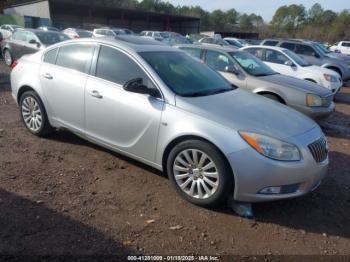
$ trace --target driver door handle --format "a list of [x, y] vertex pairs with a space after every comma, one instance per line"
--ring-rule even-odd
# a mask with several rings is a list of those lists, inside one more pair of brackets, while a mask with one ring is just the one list
[[91, 92], [90, 90], [90, 95], [93, 97], [100, 99], [104, 98], [103, 97], [97, 90], [92, 90]]
[[42, 76], [45, 78], [51, 80], [53, 79], [53, 76], [51, 74], [47, 73], [46, 73]]

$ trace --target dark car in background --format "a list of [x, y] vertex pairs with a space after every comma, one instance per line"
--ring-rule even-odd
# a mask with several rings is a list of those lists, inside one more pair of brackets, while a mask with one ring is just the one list
[[13, 62], [18, 59], [24, 55], [34, 53], [49, 46], [69, 39], [69, 37], [61, 33], [52, 31], [46, 31], [35, 29], [16, 30], [13, 34], [12, 37], [4, 42], [1, 49], [5, 62], [9, 67]]

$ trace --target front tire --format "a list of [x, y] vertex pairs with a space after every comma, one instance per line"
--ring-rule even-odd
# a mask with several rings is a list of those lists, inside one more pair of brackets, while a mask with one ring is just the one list
[[5, 63], [7, 66], [11, 66], [13, 62], [13, 58], [11, 53], [9, 49], [5, 49], [3, 54]]
[[41, 100], [37, 94], [33, 91], [28, 91], [23, 93], [20, 99], [20, 103], [21, 118], [27, 129], [33, 134], [37, 136], [42, 137], [47, 135], [53, 130], [49, 123], [47, 116], [46, 111]]
[[190, 202], [197, 205], [205, 207], [215, 207], [219, 205], [228, 198], [229, 194], [233, 192], [234, 179], [230, 168], [226, 162], [223, 156], [216, 147], [209, 143], [201, 140], [189, 140], [177, 144], [171, 151], [167, 160], [167, 170], [169, 178], [171, 182], [181, 196]]

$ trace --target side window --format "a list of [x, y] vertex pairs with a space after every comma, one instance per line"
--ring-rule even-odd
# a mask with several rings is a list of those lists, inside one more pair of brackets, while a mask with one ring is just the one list
[[294, 43], [290, 43], [284, 42], [286, 43], [282, 43], [280, 46], [280, 47], [288, 49], [292, 51], [296, 50], [295, 49], [295, 44]]
[[276, 50], [271, 50], [267, 49], [265, 53], [265, 61], [268, 62], [278, 64], [282, 64], [284, 65], [289, 59], [284, 55], [279, 52], [275, 51]]
[[120, 85], [124, 85], [128, 81], [137, 78], [142, 78], [144, 84], [150, 88], [153, 87], [153, 84], [140, 67], [129, 57], [125, 54], [115, 49], [105, 46], [101, 46], [100, 52], [97, 63], [96, 70], [96, 77], [104, 79], [115, 83]]
[[269, 41], [266, 41], [262, 44], [265, 46], [276, 46], [278, 43], [278, 41], [273, 41], [267, 40]]
[[33, 40], [37, 41], [37, 40], [36, 36], [32, 33], [31, 32], [27, 32], [25, 33], [26, 37], [26, 42], [28, 42], [28, 43]]
[[67, 68], [76, 70], [85, 73], [86, 71], [87, 65], [91, 60], [94, 48], [95, 47], [91, 45], [79, 44], [71, 44], [73, 45], [68, 45], [60, 47], [59, 50], [57, 57], [56, 64], [57, 65]]
[[201, 49], [193, 48], [182, 48], [183, 52], [184, 51], [191, 56], [197, 58], [197, 59], [201, 59]]
[[55, 64], [56, 60], [57, 52], [58, 52], [58, 48], [56, 48], [54, 49], [49, 51], [45, 53], [43, 61], [46, 63], [53, 64]]
[[253, 55], [262, 60], [263, 60], [263, 49], [259, 48], [250, 48], [248, 49], [243, 50], [247, 52], [248, 52]]
[[296, 44], [296, 53], [299, 54], [309, 56], [315, 56], [316, 53], [312, 47], [306, 45], [302, 45], [298, 44], [297, 46]]
[[225, 72], [226, 65], [227, 66], [234, 66], [228, 56], [219, 52], [213, 51], [208, 50], [206, 53], [206, 62], [208, 66], [217, 71]]
[[27, 37], [26, 39], [26, 33], [23, 31], [19, 31], [15, 32], [12, 36], [13, 39], [22, 41], [26, 41]]
[[350, 42], [344, 42], [343, 41], [342, 46], [346, 47], [350, 47]]
[[109, 36], [115, 36], [115, 33], [114, 32], [110, 30], [106, 30], [106, 35]]
[[153, 33], [151, 32], [147, 32], [147, 34], [145, 35], [152, 37]]

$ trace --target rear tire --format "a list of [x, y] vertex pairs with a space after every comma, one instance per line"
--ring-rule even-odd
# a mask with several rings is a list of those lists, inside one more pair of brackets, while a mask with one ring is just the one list
[[45, 108], [39, 96], [33, 91], [24, 92], [20, 98], [20, 112], [21, 118], [24, 124], [29, 131], [36, 136], [43, 137], [47, 135], [52, 132], [52, 128], [49, 123]]
[[5, 63], [7, 66], [11, 66], [13, 62], [13, 58], [11, 53], [9, 49], [5, 49], [3, 55]]
[[234, 180], [232, 172], [220, 151], [216, 147], [209, 143], [201, 140], [189, 140], [177, 144], [171, 151], [167, 160], [167, 172], [171, 182], [181, 196], [193, 204], [205, 207], [215, 207], [220, 205], [228, 198], [229, 194], [233, 194]]

